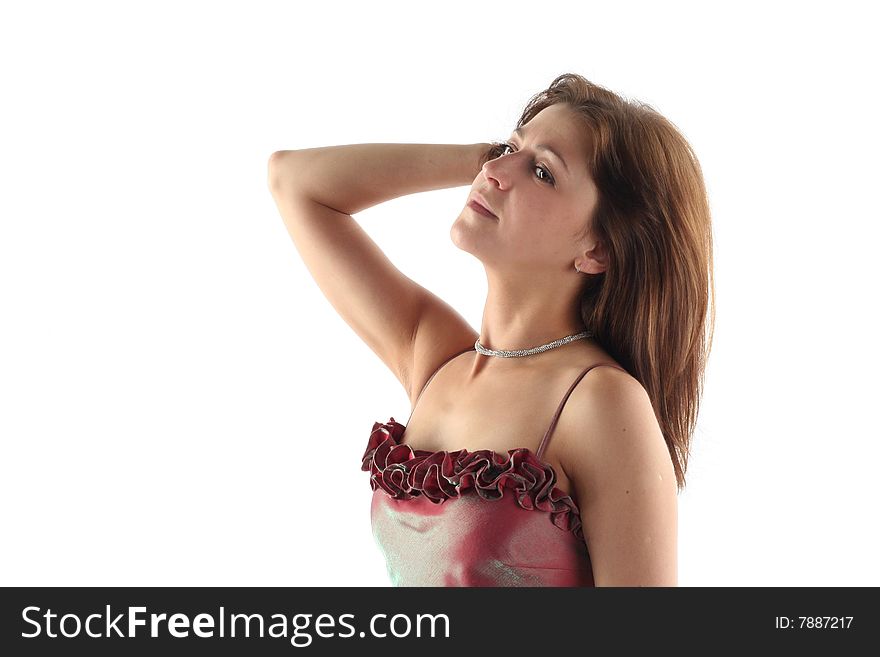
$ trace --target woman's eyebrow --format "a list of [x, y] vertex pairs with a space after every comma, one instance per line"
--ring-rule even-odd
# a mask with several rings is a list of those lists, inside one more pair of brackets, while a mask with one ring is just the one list
[[[543, 144], [539, 144], [535, 146], [536, 150], [542, 150], [546, 151], [550, 153], [558, 159], [563, 165], [567, 174], [571, 176], [570, 171], [566, 163], [562, 157], [555, 151], [547, 145]], [[525, 132], [523, 128], [517, 128], [512, 131], [518, 136], [523, 137], [525, 136]]]

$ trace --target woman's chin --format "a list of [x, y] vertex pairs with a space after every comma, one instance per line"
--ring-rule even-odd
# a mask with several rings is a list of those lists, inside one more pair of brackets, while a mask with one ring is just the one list
[[452, 226], [453, 231], [457, 229], [464, 233], [481, 234], [485, 234], [487, 229], [491, 230], [498, 225], [498, 220], [478, 213], [466, 208], [456, 219]]
[[476, 255], [475, 253], [481, 240], [479, 235], [484, 231], [480, 231], [478, 226], [474, 226], [473, 220], [468, 217], [460, 216], [452, 225], [449, 232], [450, 238], [453, 244], [458, 248], [462, 250]]

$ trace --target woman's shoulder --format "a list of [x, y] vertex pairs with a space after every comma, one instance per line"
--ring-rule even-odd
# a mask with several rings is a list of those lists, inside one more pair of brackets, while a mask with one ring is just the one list
[[635, 534], [651, 537], [651, 548], [664, 558], [674, 553], [677, 501], [676, 475], [671, 455], [648, 394], [639, 381], [628, 373], [609, 367], [597, 367], [574, 389], [560, 420], [555, 438], [557, 455], [583, 519], [584, 533], [597, 573], [613, 573], [623, 550]]
[[566, 473], [583, 487], [585, 480], [596, 483], [607, 478], [610, 465], [614, 463], [625, 464], [631, 462], [634, 454], [641, 452], [654, 457], [668, 455], [666, 443], [649, 395], [641, 383], [614, 360], [610, 359], [597, 361], [571, 391], [554, 433], [553, 442]]
[[590, 458], [593, 450], [607, 452], [607, 442], [615, 439], [613, 435], [617, 432], [633, 431], [636, 426], [643, 434], [646, 430], [663, 439], [649, 396], [639, 380], [603, 349], [594, 344], [575, 362], [571, 362], [567, 367], [566, 377], [572, 377], [573, 385], [554, 431], [553, 441], [563, 463], [571, 464], [571, 469], [576, 469], [576, 464]]
[[587, 347], [576, 361], [570, 363], [568, 375], [578, 372], [584, 376], [574, 375], [576, 383], [565, 406], [572, 405], [572, 411], [568, 413], [573, 420], [571, 429], [586, 422], [614, 420], [614, 415], [633, 410], [633, 405], [645, 411], [644, 401], [651, 408], [649, 399], [645, 389], [636, 377], [599, 345], [592, 344]]

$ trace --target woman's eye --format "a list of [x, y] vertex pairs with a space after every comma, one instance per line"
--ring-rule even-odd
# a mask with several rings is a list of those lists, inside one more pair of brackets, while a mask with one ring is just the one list
[[[544, 167], [535, 163], [533, 167], [537, 170], [543, 171], [545, 175], [543, 178], [539, 177], [539, 179], [552, 185], [554, 182], [553, 178], [549, 171]], [[499, 142], [498, 148], [501, 156], [506, 154], [507, 149], [513, 151], [515, 150], [511, 144], [503, 142]]]

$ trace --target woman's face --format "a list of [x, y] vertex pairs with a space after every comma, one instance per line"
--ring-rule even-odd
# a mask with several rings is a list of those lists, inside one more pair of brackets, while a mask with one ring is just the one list
[[[557, 104], [546, 108], [533, 117], [520, 131], [512, 133], [501, 155], [487, 162], [473, 182], [466, 206], [451, 228], [450, 235], [456, 246], [478, 257], [483, 263], [502, 268], [515, 267], [519, 273], [574, 270], [574, 260], [589, 244], [577, 244], [575, 234], [584, 228], [597, 202], [597, 189], [587, 171], [585, 156], [589, 137], [583, 123], [568, 104]], [[481, 195], [497, 218], [488, 218], [468, 206], [476, 194]], [[555, 155], [541, 146], [549, 147]]]

